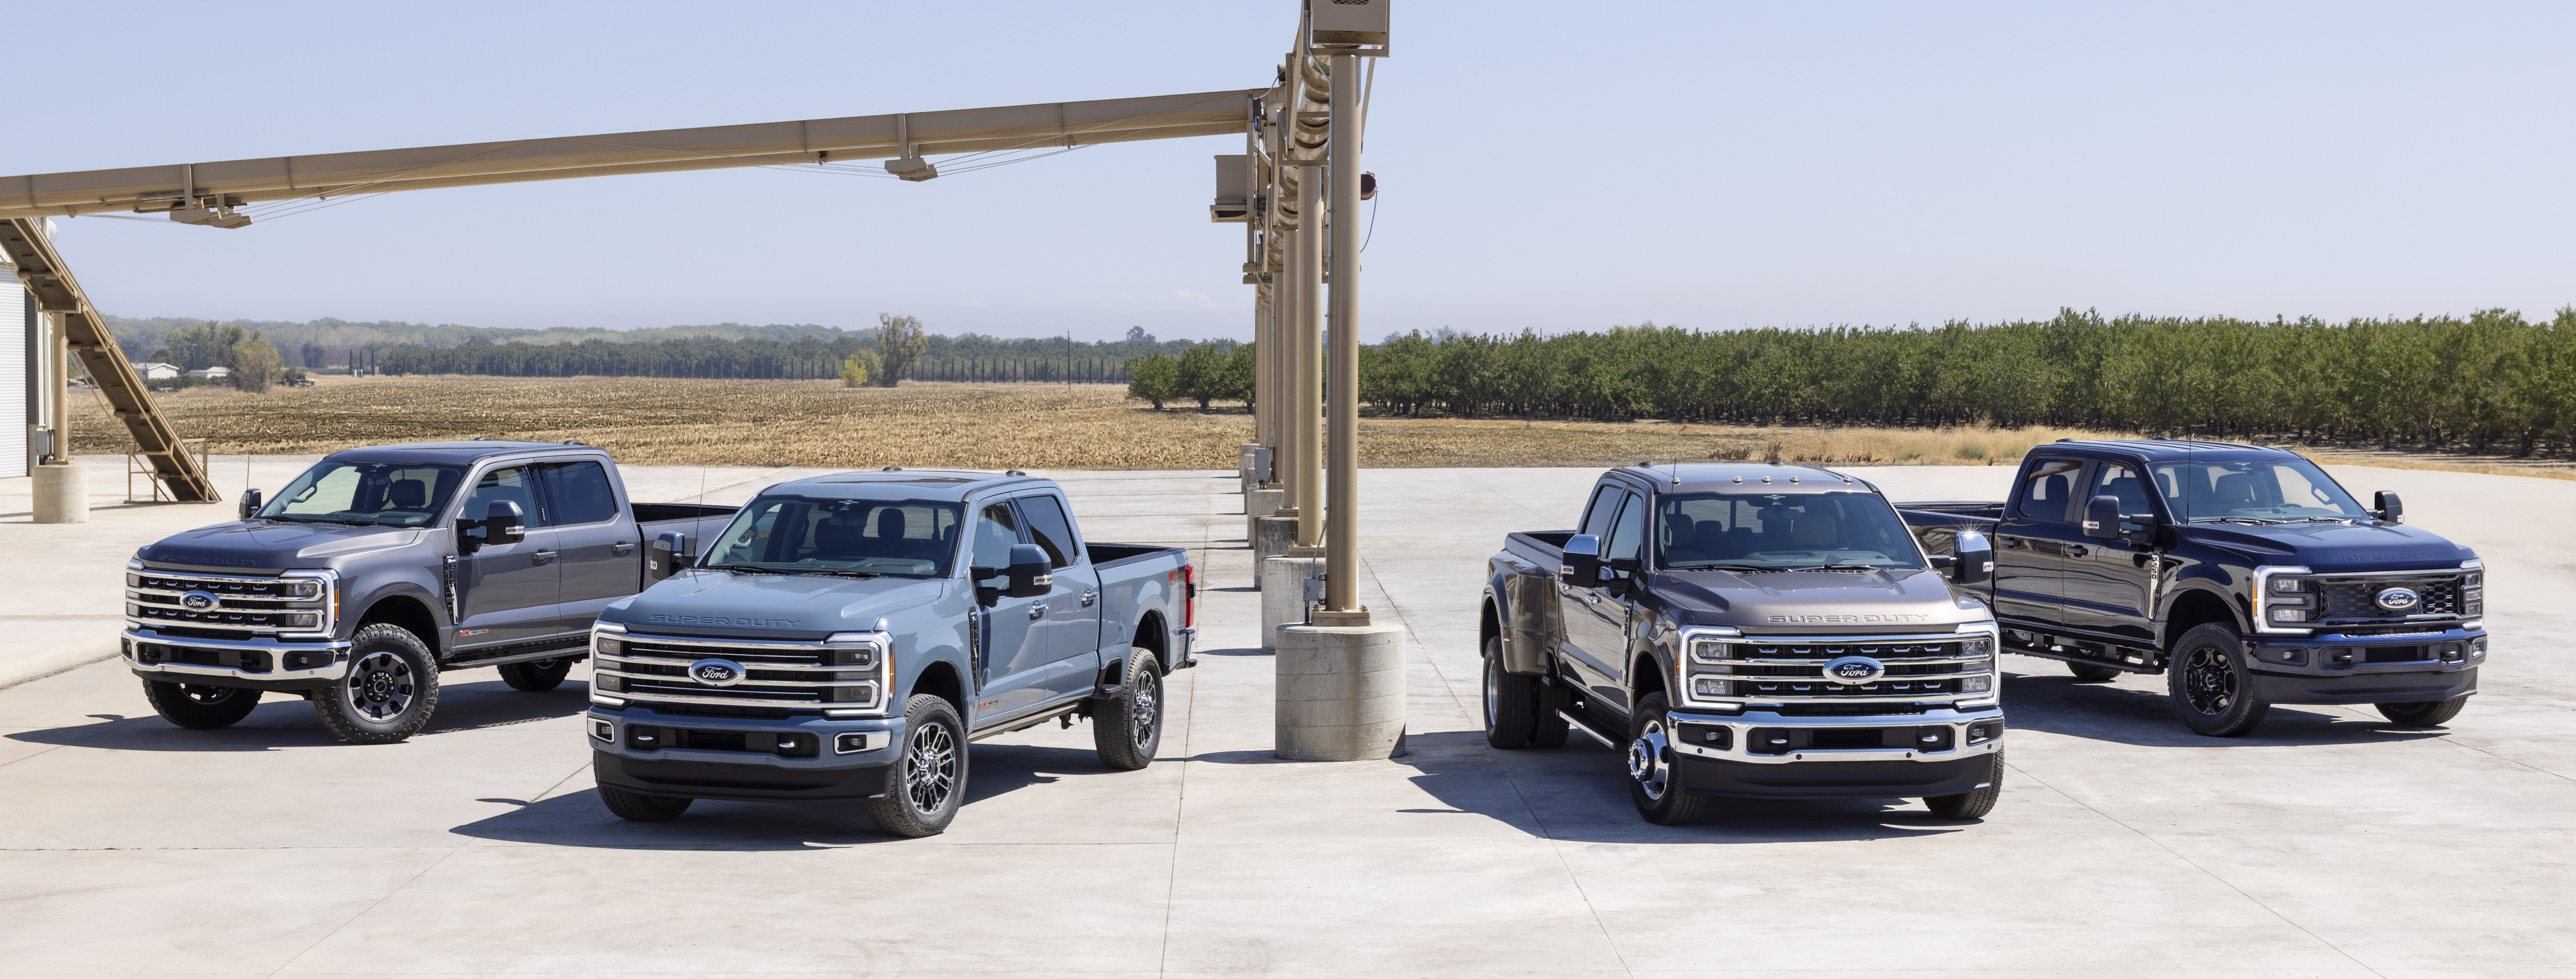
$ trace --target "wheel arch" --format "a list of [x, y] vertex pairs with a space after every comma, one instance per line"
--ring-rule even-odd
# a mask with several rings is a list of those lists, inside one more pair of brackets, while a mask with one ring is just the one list
[[443, 633], [437, 617], [424, 598], [403, 591], [377, 596], [354, 621], [350, 634], [353, 638], [357, 631], [374, 624], [390, 624], [404, 629], [422, 642], [436, 658], [444, 655]]
[[2190, 587], [2177, 592], [2168, 606], [2160, 645], [2168, 655], [2181, 636], [2193, 628], [2210, 623], [2225, 623], [2242, 635], [2247, 631], [2230, 598], [2208, 588]]
[[924, 694], [938, 696], [949, 702], [962, 719], [968, 716], [964, 685], [956, 665], [947, 658], [939, 658], [925, 665], [907, 693], [907, 698]]

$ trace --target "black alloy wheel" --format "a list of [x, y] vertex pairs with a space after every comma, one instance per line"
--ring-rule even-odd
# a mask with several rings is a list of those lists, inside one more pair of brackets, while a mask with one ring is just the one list
[[406, 739], [425, 727], [439, 697], [438, 669], [426, 646], [408, 631], [390, 624], [376, 623], [360, 629], [350, 652], [349, 674], [333, 686], [313, 691], [312, 702], [322, 724], [345, 742], [367, 744], [395, 743]]
[[195, 729], [212, 729], [230, 726], [247, 717], [256, 707], [262, 695], [260, 690], [143, 680], [147, 701], [161, 717], [182, 728]]
[[2253, 678], [2245, 666], [2242, 640], [2230, 623], [2211, 623], [2195, 627], [2184, 634], [2175, 645], [2168, 671], [2169, 694], [2178, 717], [2193, 731], [2207, 736], [2230, 737], [2248, 733], [2260, 724], [2271, 706], [2253, 693]]

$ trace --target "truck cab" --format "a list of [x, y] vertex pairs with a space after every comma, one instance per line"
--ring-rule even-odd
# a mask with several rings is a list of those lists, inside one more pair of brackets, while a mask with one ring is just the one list
[[[269, 692], [308, 698], [325, 726], [343, 740], [366, 744], [405, 740], [430, 722], [444, 671], [491, 666], [515, 689], [538, 692], [558, 686], [586, 651], [591, 620], [610, 603], [636, 593], [654, 573], [650, 557], [723, 523], [734, 508], [632, 502], [608, 453], [582, 445], [478, 440], [376, 446], [333, 453], [270, 498], [252, 488], [241, 501], [239, 519], [174, 535], [140, 549], [127, 568], [123, 657], [158, 714], [185, 728], [215, 728], [237, 723]], [[668, 534], [659, 552], [649, 542]]]
[[2488, 642], [2483, 626], [2483, 564], [2471, 550], [2403, 522], [2402, 501], [2382, 491], [2366, 506], [2310, 461], [2285, 450], [2234, 443], [2155, 439], [2060, 442], [2036, 447], [2025, 457], [2006, 501], [1908, 503], [1902, 511], [1929, 551], [1942, 554], [1963, 531], [1992, 538], [1995, 574], [1986, 586], [2009, 651], [2066, 662], [2077, 679], [2098, 682], [2126, 673], [2164, 674], [2178, 718], [2199, 733], [2231, 737], [2254, 729], [2272, 704], [2373, 704], [2392, 721], [2416, 726], [2445, 723], [2473, 696]]
[[1648, 821], [1673, 825], [1697, 819], [1711, 798], [1922, 798], [1938, 816], [1976, 819], [1990, 810], [1999, 794], [2004, 720], [1997, 689], [1995, 621], [1984, 602], [1953, 590], [1953, 583], [1982, 581], [1984, 554], [1927, 555], [1876, 487], [1841, 473], [1806, 466], [1750, 463], [1621, 468], [1604, 474], [1589, 494], [1576, 529], [1513, 533], [1491, 561], [1481, 606], [1488, 744], [1506, 750], [1559, 747], [1573, 730], [1624, 753], [1633, 803]]

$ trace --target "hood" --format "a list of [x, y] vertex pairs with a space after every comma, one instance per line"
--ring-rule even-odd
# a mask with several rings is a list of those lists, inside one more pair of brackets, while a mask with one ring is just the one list
[[667, 630], [685, 633], [772, 633], [806, 639], [841, 631], [873, 629], [877, 620], [918, 606], [942, 594], [950, 584], [949, 580], [889, 577], [860, 579], [815, 575], [749, 574], [691, 569], [653, 585], [641, 593], [607, 606], [600, 618], [639, 631]]
[[1892, 631], [1922, 627], [1945, 632], [1955, 625], [1989, 620], [1992, 616], [1980, 602], [1955, 596], [1945, 576], [1930, 569], [1886, 569], [1875, 571], [1825, 571], [1740, 573], [1712, 570], [1669, 571], [1655, 574], [1649, 585], [1673, 602], [1677, 615], [1691, 624], [1731, 625], [1751, 631], [1809, 630], [1822, 625]]
[[2400, 524], [2366, 521], [2354, 523], [2334, 522], [2268, 525], [2202, 523], [2189, 525], [2193, 539], [2242, 554], [2252, 565], [2301, 565], [2321, 573], [2333, 572], [2448, 568], [2476, 557], [2475, 552], [2424, 530]]
[[356, 554], [406, 546], [420, 541], [427, 531], [421, 528], [340, 525], [254, 519], [208, 526], [168, 537], [139, 549], [137, 556], [148, 563], [205, 569], [263, 572], [334, 567]]

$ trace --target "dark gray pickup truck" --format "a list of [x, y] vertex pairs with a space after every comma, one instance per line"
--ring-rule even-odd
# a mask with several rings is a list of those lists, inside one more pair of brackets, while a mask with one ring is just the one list
[[1626, 754], [1632, 799], [1646, 820], [1669, 825], [1695, 820], [1711, 796], [1782, 798], [1923, 798], [1935, 815], [1982, 818], [1996, 802], [2003, 766], [1995, 620], [1985, 604], [1952, 588], [1982, 581], [1991, 566], [1970, 532], [1959, 554], [1927, 556], [1875, 486], [1833, 471], [1774, 463], [1621, 468], [1600, 477], [1577, 530], [1513, 533], [1491, 562], [1483, 596], [1484, 712], [1489, 744], [1504, 749], [1560, 747], [1573, 729]]
[[608, 453], [579, 445], [478, 440], [377, 446], [334, 453], [268, 499], [250, 489], [236, 521], [191, 530], [143, 547], [128, 565], [122, 655], [159, 715], [185, 728], [223, 728], [247, 716], [267, 691], [309, 698], [324, 725], [346, 741], [365, 743], [399, 742], [423, 728], [436, 705], [442, 671], [495, 665], [514, 689], [553, 689], [586, 653], [591, 622], [608, 604], [633, 594], [673, 565], [668, 549], [724, 524], [733, 507], [632, 503]]

